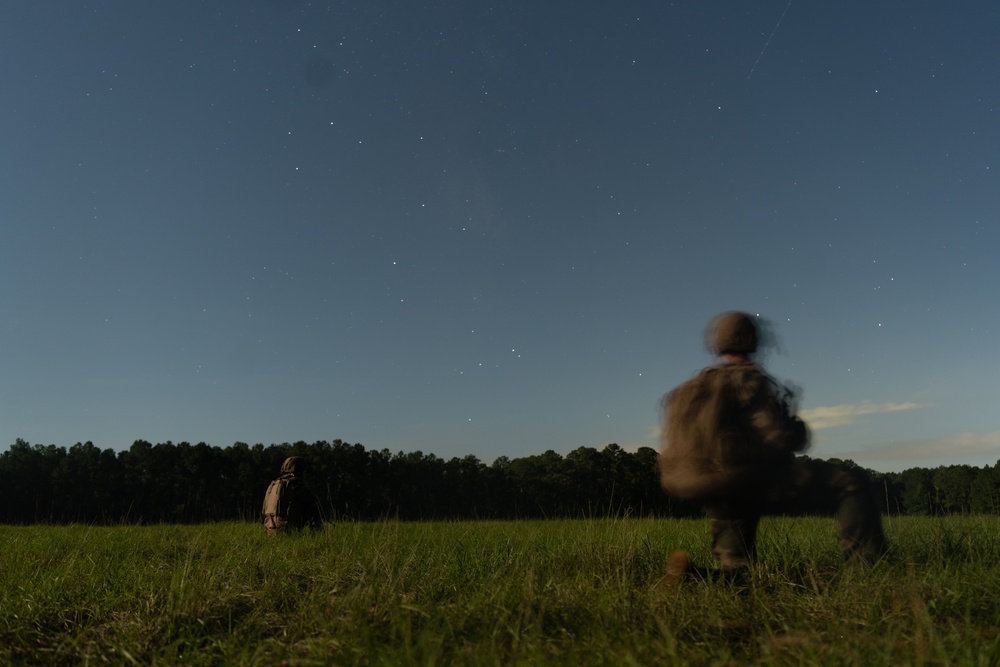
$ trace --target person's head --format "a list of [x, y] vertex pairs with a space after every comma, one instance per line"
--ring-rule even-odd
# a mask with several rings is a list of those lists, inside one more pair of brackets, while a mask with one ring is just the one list
[[309, 467], [309, 464], [306, 458], [298, 456], [291, 456], [284, 461], [281, 467], [281, 473], [286, 474], [290, 473], [296, 475], [303, 475]]
[[709, 323], [705, 333], [705, 343], [711, 353], [721, 356], [728, 355], [742, 357], [749, 357], [757, 351], [759, 340], [758, 327], [753, 316], [746, 313], [735, 311], [728, 311], [715, 316]]

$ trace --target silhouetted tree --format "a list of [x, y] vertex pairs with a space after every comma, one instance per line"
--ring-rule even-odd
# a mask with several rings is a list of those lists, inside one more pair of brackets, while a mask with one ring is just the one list
[[992, 467], [985, 467], [977, 473], [970, 485], [970, 508], [973, 513], [994, 514], [1000, 514], [1000, 461]]
[[970, 487], [975, 475], [974, 469], [966, 465], [955, 465], [936, 468], [932, 473], [932, 483], [935, 493], [936, 507], [940, 513], [968, 513], [970, 509]]

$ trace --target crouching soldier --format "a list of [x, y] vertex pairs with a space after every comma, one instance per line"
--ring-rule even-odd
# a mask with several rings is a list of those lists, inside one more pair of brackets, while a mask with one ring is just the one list
[[[792, 392], [779, 385], [751, 360], [758, 347], [758, 329], [753, 316], [733, 311], [714, 318], [705, 336], [709, 349], [719, 357], [719, 361], [669, 393], [663, 398], [664, 422], [659, 463], [662, 487], [673, 497], [701, 502], [711, 520], [712, 554], [721, 567], [722, 574], [743, 572], [755, 557], [757, 527], [762, 516], [807, 510], [834, 513], [840, 525], [840, 548], [845, 559], [875, 562], [887, 549], [878, 508], [865, 477], [858, 471], [817, 460], [796, 459], [795, 454], [808, 448], [809, 428], [794, 413]], [[675, 551], [668, 560], [666, 583], [674, 583], [687, 572], [696, 572], [686, 551]]]
[[293, 456], [286, 459], [281, 467], [281, 475], [270, 483], [266, 492], [262, 508], [261, 521], [265, 527], [268, 535], [274, 535], [289, 529], [300, 530], [308, 526], [316, 531], [322, 529], [322, 518], [318, 503], [315, 497], [305, 484], [304, 475], [309, 466], [308, 460], [302, 457]]

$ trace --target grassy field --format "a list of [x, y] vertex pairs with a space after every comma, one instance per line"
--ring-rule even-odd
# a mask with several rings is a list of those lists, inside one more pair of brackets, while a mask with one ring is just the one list
[[340, 523], [319, 534], [266, 539], [260, 526], [243, 524], [131, 527], [0, 527], [0, 664], [480, 665], [744, 665], [1000, 665], [1000, 517], [965, 518], [895, 518], [885, 524], [893, 546], [892, 559], [871, 569], [842, 566], [837, 552], [834, 523], [827, 519], [769, 519], [761, 526], [760, 563], [744, 586], [690, 580], [667, 591], [657, 587], [669, 551], [687, 548], [701, 565], [709, 565], [707, 521], [608, 519], [532, 522], [406, 523]]

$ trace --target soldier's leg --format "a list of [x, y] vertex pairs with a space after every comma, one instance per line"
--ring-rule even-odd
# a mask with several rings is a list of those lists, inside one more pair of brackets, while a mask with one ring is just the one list
[[748, 508], [740, 508], [737, 503], [712, 504], [705, 509], [711, 520], [712, 554], [724, 570], [746, 569], [756, 556], [756, 535], [761, 513]]
[[825, 461], [812, 460], [795, 463], [791, 469], [787, 486], [776, 490], [777, 504], [787, 509], [832, 512], [838, 521], [840, 529], [840, 547], [845, 560], [859, 558], [873, 563], [885, 553], [886, 545], [879, 509], [867, 478], [863, 471], [831, 464]]
[[704, 511], [711, 518], [712, 554], [721, 567], [717, 569], [700, 567], [694, 565], [688, 552], [681, 550], [673, 551], [667, 560], [665, 576], [658, 582], [657, 587], [671, 587], [687, 576], [713, 581], [717, 580], [739, 582], [745, 577], [749, 565], [756, 555], [756, 532], [760, 517], [760, 513], [748, 513], [743, 504], [713, 503], [704, 507]]

